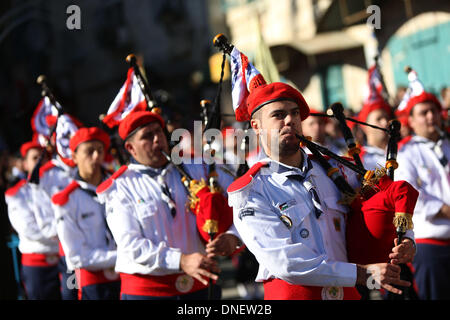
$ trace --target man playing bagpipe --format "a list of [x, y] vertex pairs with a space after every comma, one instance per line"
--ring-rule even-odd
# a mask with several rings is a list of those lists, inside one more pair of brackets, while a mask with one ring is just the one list
[[[409, 286], [409, 282], [401, 280], [399, 263], [409, 261], [414, 252], [411, 240], [404, 238], [402, 243], [387, 251], [377, 262], [363, 263], [348, 262], [346, 236], [346, 218], [349, 208], [341, 203], [343, 190], [335, 185], [332, 181], [342, 181], [341, 171], [347, 179], [357, 185], [356, 175], [346, 167], [324, 169], [319, 153], [310, 158], [300, 147], [301, 123], [309, 114], [309, 107], [300, 92], [285, 83], [266, 84], [261, 75], [237, 49], [233, 47], [231, 54], [233, 105], [238, 121], [250, 120], [251, 126], [260, 138], [267, 157], [256, 164], [244, 175], [228, 187], [229, 202], [233, 207], [234, 223], [245, 244], [255, 256], [260, 265], [256, 281], [264, 283], [265, 299], [360, 299], [355, 284], [367, 285], [371, 280], [390, 292], [401, 293], [394, 285]], [[406, 186], [406, 193], [412, 197], [408, 204], [398, 205], [398, 210], [409, 210], [408, 205], [415, 202], [416, 191]], [[395, 228], [391, 239], [392, 247], [395, 234]], [[414, 237], [408, 231], [406, 237]], [[366, 245], [366, 251], [374, 249]], [[386, 187], [393, 182], [386, 181]]]
[[[206, 245], [210, 253], [228, 255], [236, 249], [238, 239], [230, 228], [231, 222], [231, 210], [222, 194], [211, 192], [206, 185], [201, 183], [201, 178], [207, 180], [205, 166], [194, 164], [182, 165], [184, 171], [196, 180], [192, 180], [188, 190], [182, 181], [182, 176], [173, 163], [168, 161], [166, 156], [169, 152], [168, 141], [164, 131], [165, 123], [159, 114], [147, 111], [135, 111], [126, 116], [120, 123], [118, 131], [126, 149], [132, 157], [130, 164], [122, 167], [96, 189], [99, 197], [106, 204], [107, 220], [117, 245], [117, 256], [116, 271], [120, 273], [121, 281], [121, 299], [207, 299], [208, 279], [217, 280], [219, 269], [216, 261], [206, 254], [205, 243], [210, 240], [208, 234], [197, 227], [198, 223], [197, 216], [207, 211], [214, 211], [223, 216], [229, 215], [228, 221], [211, 221], [206, 224], [217, 224], [216, 234], [228, 231]], [[230, 176], [218, 174], [218, 179], [220, 186], [227, 186], [230, 182]], [[213, 284], [212, 298], [219, 299], [221, 295], [220, 288]]]

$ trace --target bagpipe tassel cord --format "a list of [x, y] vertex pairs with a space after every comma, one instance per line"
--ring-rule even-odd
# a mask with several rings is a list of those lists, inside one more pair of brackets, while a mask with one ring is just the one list
[[414, 227], [412, 219], [412, 214], [403, 212], [396, 212], [393, 221], [393, 223], [397, 230], [398, 230], [403, 233], [404, 233], [408, 230], [410, 230]]

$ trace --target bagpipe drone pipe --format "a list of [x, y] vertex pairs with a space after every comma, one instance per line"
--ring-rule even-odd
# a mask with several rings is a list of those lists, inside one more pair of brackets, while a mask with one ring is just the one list
[[[393, 142], [396, 138], [392, 139], [387, 147], [392, 149], [387, 152], [388, 161], [385, 168], [380, 168], [373, 171], [364, 169], [364, 167], [337, 155], [326, 148], [309, 141], [305, 136], [297, 135], [303, 145], [309, 149], [336, 185], [343, 195], [342, 202], [348, 205], [350, 209], [347, 219], [346, 227], [347, 253], [349, 262], [364, 264], [383, 262], [388, 259], [394, 245], [394, 240], [396, 236], [400, 242], [406, 231], [413, 228], [412, 216], [419, 193], [407, 181], [392, 181], [393, 174], [387, 174], [387, 169], [396, 167], [395, 158], [397, 144]], [[361, 187], [355, 191], [345, 180], [337, 168], [333, 168], [324, 156], [331, 158], [354, 171], [361, 177]], [[391, 137], [396, 135], [396, 131], [400, 126], [391, 123], [388, 131], [392, 133]], [[356, 155], [358, 150], [353, 150]]]
[[[232, 209], [227, 205], [227, 200], [224, 196], [218, 183], [217, 176], [214, 165], [209, 167], [209, 176], [208, 182], [201, 180], [197, 180], [190, 176], [182, 164], [176, 164], [168, 153], [161, 151], [164, 156], [176, 169], [180, 173], [182, 182], [188, 194], [188, 205], [191, 210], [196, 216], [196, 222], [198, 230], [202, 240], [206, 243], [210, 241], [220, 234], [228, 230], [232, 223]], [[158, 105], [157, 101], [152, 94], [147, 80], [143, 75], [137, 63], [136, 57], [132, 54], [127, 56], [126, 60], [133, 69], [138, 85], [143, 95], [146, 105], [145, 110], [156, 113], [162, 116], [164, 112], [164, 108]], [[220, 125], [220, 113], [218, 119], [216, 113], [213, 113], [208, 117], [209, 125], [215, 126]], [[171, 142], [169, 134], [165, 126], [164, 131], [169, 143]], [[175, 145], [171, 144], [170, 149]]]

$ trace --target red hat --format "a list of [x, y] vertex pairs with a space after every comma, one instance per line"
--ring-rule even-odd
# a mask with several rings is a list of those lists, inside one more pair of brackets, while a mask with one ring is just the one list
[[408, 89], [404, 95], [402, 100], [397, 108], [396, 115], [400, 115], [409, 116], [414, 106], [419, 103], [427, 102], [431, 102], [435, 104], [438, 108], [440, 113], [442, 107], [440, 101], [432, 93], [426, 92], [422, 83], [418, 78], [417, 72], [410, 68], [409, 68], [408, 72], [408, 76], [409, 84]]
[[416, 96], [411, 97], [408, 101], [405, 108], [400, 111], [406, 115], [409, 115], [416, 104], [426, 102], [431, 102], [435, 104], [441, 112], [442, 108], [440, 101], [439, 101], [436, 96], [431, 93], [424, 91], [422, 93]]
[[392, 110], [389, 104], [384, 101], [384, 99], [377, 99], [377, 100], [370, 102], [364, 104], [358, 115], [358, 120], [362, 122], [366, 122], [369, 115], [372, 111], [379, 110], [385, 110], [387, 114], [391, 117], [392, 115]]
[[35, 141], [30, 141], [23, 144], [22, 145], [20, 149], [20, 153], [24, 159], [27, 153], [30, 149], [35, 148], [40, 150], [44, 149], [43, 148], [39, 142]]
[[263, 84], [257, 87], [252, 90], [247, 98], [247, 109], [250, 116], [265, 105], [273, 102], [278, 101], [289, 100], [295, 102], [299, 106], [301, 119], [302, 120], [306, 119], [309, 115], [310, 111], [309, 107], [305, 100], [299, 91], [287, 84], [279, 82], [275, 82], [268, 84]]
[[70, 149], [73, 153], [80, 144], [88, 141], [97, 140], [103, 143], [105, 151], [109, 149], [110, 143], [110, 139], [107, 133], [99, 128], [95, 127], [91, 127], [89, 128], [85, 127], [77, 130], [76, 132], [70, 140], [69, 145]]
[[129, 135], [138, 128], [142, 127], [142, 126], [152, 122], [158, 121], [163, 129], [165, 125], [164, 121], [161, 116], [155, 113], [148, 111], [135, 111], [126, 116], [120, 123], [118, 131], [120, 137], [125, 141]]

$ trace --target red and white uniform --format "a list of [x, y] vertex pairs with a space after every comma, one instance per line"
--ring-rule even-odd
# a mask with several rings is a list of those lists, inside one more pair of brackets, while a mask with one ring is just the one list
[[419, 196], [415, 208], [413, 218], [415, 236], [418, 243], [423, 239], [439, 239], [446, 240], [450, 245], [450, 220], [443, 218], [434, 218], [444, 203], [450, 206], [450, 164], [448, 161], [450, 158], [450, 142], [446, 139], [438, 141], [442, 153], [447, 159], [446, 165], [441, 164], [438, 154], [435, 150], [435, 143], [422, 137], [416, 136], [412, 136], [400, 149], [397, 160], [399, 166], [395, 171], [395, 180], [406, 180], [419, 191]]
[[34, 197], [32, 190], [36, 186], [28, 184], [26, 180], [21, 180], [13, 187], [7, 190], [5, 194], [5, 199], [8, 206], [8, 213], [11, 224], [18, 234], [20, 242], [18, 247], [24, 259], [29, 254], [33, 254], [46, 255], [41, 257], [51, 265], [57, 264], [58, 260], [56, 255], [58, 252], [58, 241], [56, 235], [56, 227], [53, 215], [49, 215], [47, 210], [43, 210], [48, 200], [47, 196], [37, 200]]
[[[112, 177], [97, 188], [98, 197], [106, 204], [107, 220], [117, 245], [117, 259], [115, 271], [121, 273], [122, 285], [122, 293], [133, 295], [168, 296], [178, 295], [195, 291], [204, 288], [202, 284], [182, 272], [180, 268], [181, 253], [187, 254], [197, 252], [205, 252], [205, 246], [200, 237], [196, 224], [196, 216], [189, 210], [187, 193], [181, 182], [181, 175], [172, 164], [168, 164], [164, 172], [160, 169], [155, 169], [139, 164], [133, 163], [119, 169]], [[175, 203], [176, 213], [174, 217], [162, 196], [162, 189], [157, 177], [162, 174]], [[184, 165], [185, 170], [195, 179], [206, 178], [207, 167], [202, 165]], [[224, 189], [231, 181], [231, 176], [223, 174], [218, 169], [219, 183]]]
[[[265, 299], [360, 299], [355, 289], [342, 287], [354, 287], [356, 280], [356, 265], [347, 262], [345, 235], [345, 216], [348, 208], [337, 203], [340, 199], [340, 192], [317, 162], [310, 160], [304, 152], [304, 161], [300, 169], [285, 165], [268, 158], [259, 162], [245, 175], [228, 188], [229, 203], [233, 208], [235, 226], [247, 247], [254, 254], [260, 265], [256, 281], [265, 283]], [[340, 166], [341, 170], [352, 185], [357, 185], [356, 176], [348, 169]], [[313, 188], [317, 194], [322, 213], [318, 218], [316, 214], [318, 201], [311, 194]]]
[[67, 265], [70, 270], [74, 270], [84, 268], [92, 271], [96, 271], [114, 268], [116, 259], [116, 247], [113, 239], [107, 228], [105, 217], [104, 206], [98, 201], [97, 197], [93, 197], [96, 187], [80, 180], [75, 180], [70, 184], [61, 192], [54, 195], [52, 199], [57, 225], [58, 235], [66, 256]]
[[384, 167], [386, 162], [386, 150], [384, 150], [374, 146], [364, 145], [366, 146], [361, 147], [361, 152], [360, 157], [362, 161], [363, 165], [366, 170], [374, 170], [377, 168]]
[[57, 155], [57, 158], [51, 160], [41, 167], [39, 173], [40, 177], [39, 186], [47, 193], [50, 198], [56, 193], [62, 191], [72, 180], [76, 172], [76, 168], [71, 167], [66, 164]]

